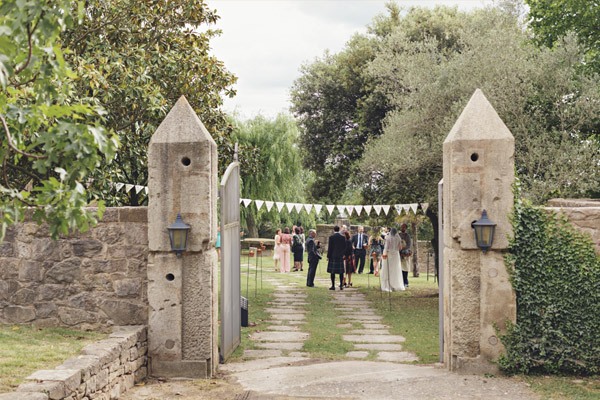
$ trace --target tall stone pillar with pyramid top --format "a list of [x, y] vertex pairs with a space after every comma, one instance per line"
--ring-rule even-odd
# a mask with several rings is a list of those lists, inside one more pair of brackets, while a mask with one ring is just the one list
[[[151, 138], [148, 154], [149, 186], [148, 228], [149, 244], [148, 277], [149, 327], [148, 331], [150, 375], [157, 377], [175, 377], [206, 378], [214, 375], [218, 362], [218, 318], [217, 255], [214, 247], [217, 233], [217, 145], [183, 95], [169, 113]], [[188, 237], [187, 250], [179, 257], [172, 253], [167, 227], [176, 221], [178, 213], [191, 228]]]
[[[516, 321], [516, 300], [504, 262], [504, 256], [508, 246], [508, 238], [512, 231], [509, 215], [513, 208], [514, 156], [514, 137], [481, 91], [477, 89], [453, 127], [443, 145], [443, 161], [444, 283], [444, 363], [450, 370], [467, 373], [497, 373], [497, 367], [494, 362], [504, 350], [495, 328], [504, 329], [506, 321]], [[485, 253], [477, 247], [471, 224], [481, 218], [483, 209], [487, 211], [489, 219], [497, 224], [491, 249]]]

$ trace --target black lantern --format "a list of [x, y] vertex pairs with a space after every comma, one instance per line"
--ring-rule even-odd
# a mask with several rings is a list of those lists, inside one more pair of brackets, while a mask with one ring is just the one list
[[171, 246], [171, 250], [175, 252], [177, 257], [181, 257], [181, 254], [186, 250], [187, 244], [188, 233], [190, 229], [189, 225], [184, 223], [182, 219], [180, 214], [178, 212], [177, 216], [176, 221], [167, 228], [169, 233], [170, 242]]
[[489, 220], [487, 215], [487, 211], [483, 209], [482, 216], [479, 220], [472, 223], [471, 225], [474, 230], [475, 234], [475, 239], [478, 247], [481, 248], [484, 253], [491, 248], [493, 241], [494, 233], [496, 224]]

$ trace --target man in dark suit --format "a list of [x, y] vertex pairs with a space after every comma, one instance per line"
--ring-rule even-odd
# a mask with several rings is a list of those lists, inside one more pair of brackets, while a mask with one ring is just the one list
[[332, 285], [328, 290], [335, 290], [335, 275], [340, 274], [340, 290], [343, 290], [343, 276], [345, 271], [344, 266], [343, 258], [346, 246], [346, 239], [340, 232], [340, 227], [336, 225], [334, 228], [334, 234], [329, 237], [327, 253], [328, 263], [327, 272], [330, 273]]
[[307, 287], [314, 287], [314, 281], [319, 260], [321, 259], [321, 255], [319, 254], [318, 250], [321, 246], [319, 241], [315, 240], [316, 235], [316, 231], [312, 228], [309, 232], [309, 236], [306, 242], [306, 251], [308, 255], [308, 263], [309, 265], [307, 277]]
[[[364, 269], [366, 254], [366, 248], [368, 245], [368, 235], [364, 234], [364, 230], [363, 226], [358, 226], [358, 233], [352, 237], [352, 242], [354, 250], [355, 261], [358, 268], [358, 273], [362, 274]], [[369, 273], [373, 274], [373, 269]]]

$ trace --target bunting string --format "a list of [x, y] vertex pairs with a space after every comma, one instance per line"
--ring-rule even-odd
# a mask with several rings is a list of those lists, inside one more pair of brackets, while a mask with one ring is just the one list
[[[394, 210], [399, 215], [412, 213], [416, 215], [420, 209], [424, 214], [427, 210], [430, 204], [426, 203], [394, 204], [395, 205], [336, 205], [310, 204], [290, 202], [283, 202], [240, 198], [240, 204], [247, 208], [254, 204], [258, 212], [264, 207], [269, 212], [275, 207], [279, 213], [286, 209], [289, 213], [294, 212], [298, 213], [303, 212], [310, 213], [313, 211], [319, 215], [324, 207], [328, 214], [332, 215], [337, 208], [339, 214], [354, 215], [358, 216], [365, 215], [369, 216], [373, 210], [378, 217], [382, 212], [385, 216], [389, 215], [390, 210]], [[143, 191], [148, 195], [148, 187], [146, 186], [123, 183], [113, 183], [114, 189], [118, 192], [123, 191], [127, 193], [134, 189], [137, 194]]]

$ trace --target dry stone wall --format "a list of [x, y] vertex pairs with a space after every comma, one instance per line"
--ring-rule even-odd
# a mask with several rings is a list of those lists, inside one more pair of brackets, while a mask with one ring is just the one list
[[40, 370], [27, 377], [25, 382], [18, 387], [16, 392], [0, 394], [0, 400], [102, 400], [117, 399], [126, 391], [142, 380], [147, 376], [147, 332], [145, 326], [127, 326], [125, 327], [115, 327], [114, 332], [106, 339], [89, 345], [84, 348], [79, 356], [69, 359], [53, 370]]
[[582, 199], [553, 199], [548, 202], [546, 209], [565, 215], [569, 221], [573, 226], [581, 231], [590, 235], [595, 246], [596, 252], [600, 253], [600, 200]]
[[114, 325], [147, 325], [147, 260], [148, 256], [147, 207], [122, 207], [107, 209], [101, 222], [89, 232], [55, 240], [51, 239], [47, 227], [31, 221], [25, 222], [9, 229], [4, 242], [0, 243], [0, 323], [11, 324], [30, 323], [40, 327], [63, 326], [86, 330], [107, 330]]

